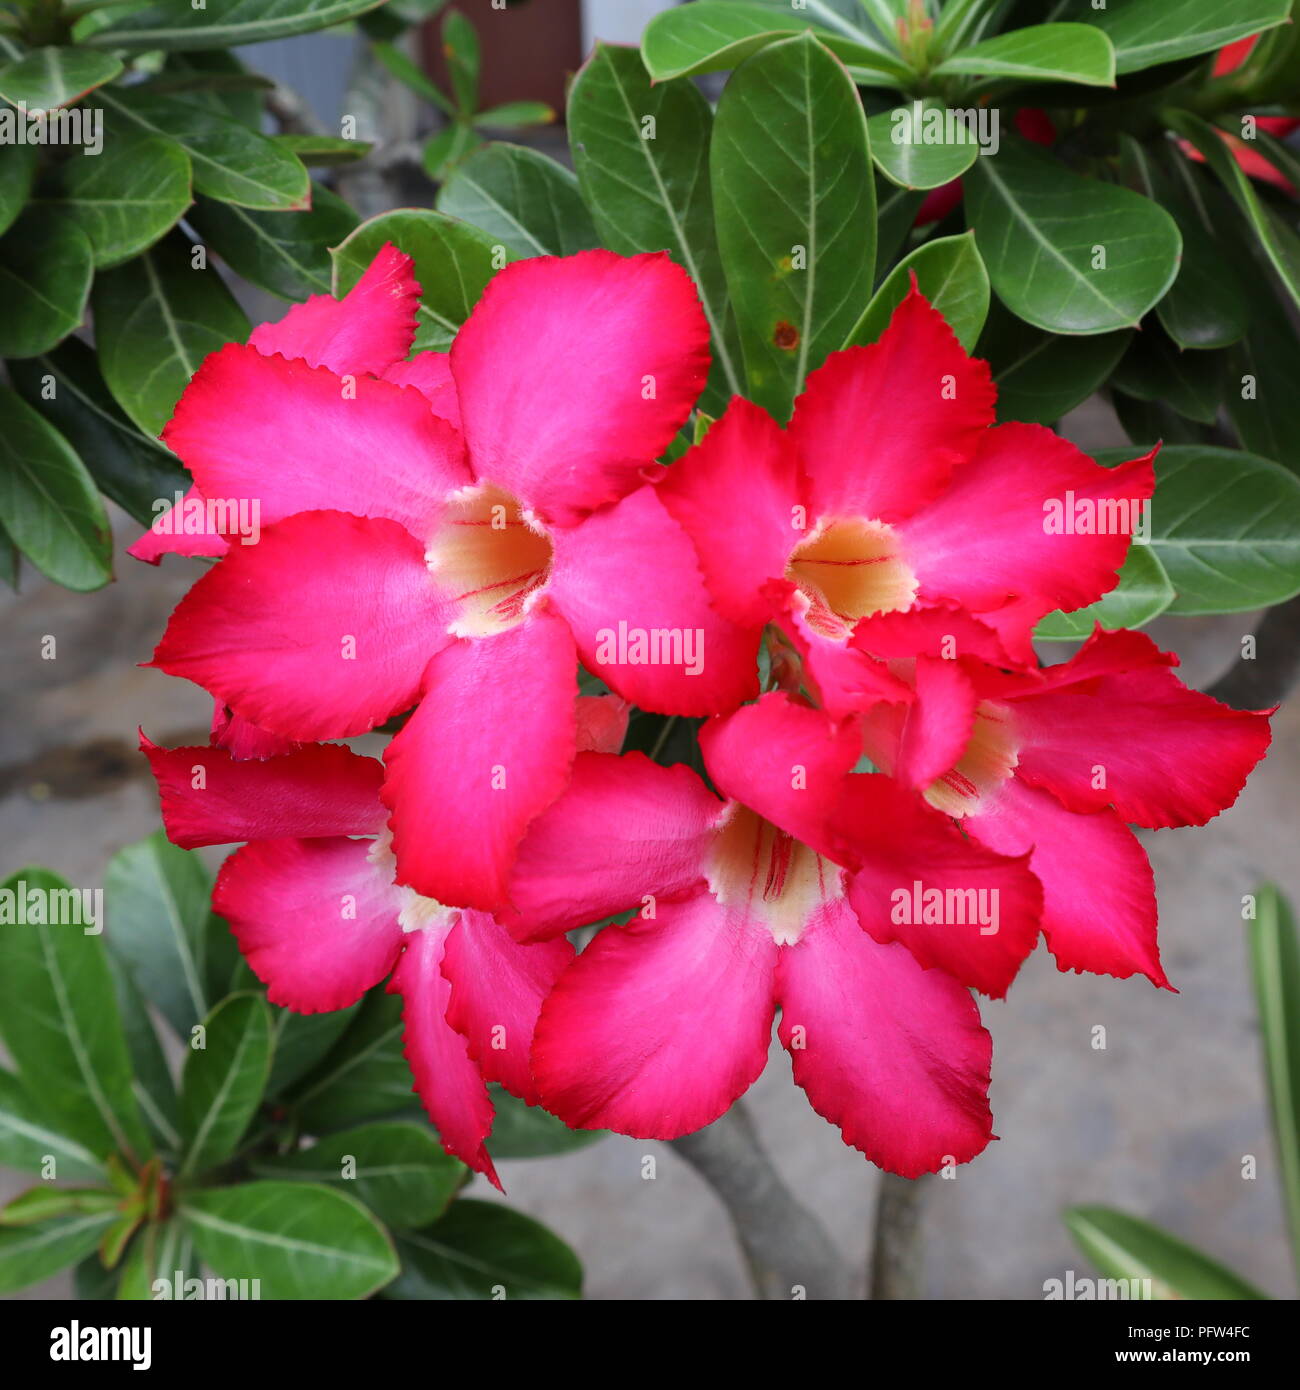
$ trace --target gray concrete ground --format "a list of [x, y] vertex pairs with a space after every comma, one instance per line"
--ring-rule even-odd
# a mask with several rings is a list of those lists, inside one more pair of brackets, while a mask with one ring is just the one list
[[[995, 1041], [993, 1100], [1000, 1141], [952, 1181], [931, 1182], [925, 1221], [925, 1288], [933, 1299], [1031, 1299], [1041, 1297], [1043, 1281], [1069, 1268], [1089, 1272], [1059, 1223], [1060, 1209], [1075, 1202], [1111, 1203], [1152, 1218], [1226, 1261], [1276, 1296], [1294, 1297], [1238, 901], [1262, 878], [1271, 877], [1300, 900], [1294, 821], [1300, 762], [1300, 699], [1292, 698], [1276, 718], [1274, 749], [1234, 808], [1205, 828], [1145, 835], [1159, 882], [1164, 963], [1180, 994], [1157, 991], [1144, 981], [1059, 974], [1040, 950], [1003, 1003], [984, 1006]], [[115, 583], [93, 595], [70, 595], [27, 571], [20, 596], [5, 595], [0, 684], [6, 714], [0, 736], [0, 871], [44, 863], [80, 885], [97, 883], [110, 853], [157, 828], [155, 792], [134, 746], [137, 723], [162, 743], [204, 738], [210, 705], [200, 690], [134, 664], [147, 658], [169, 611], [196, 573], [192, 562], [169, 560], [157, 571], [121, 555]], [[720, 1206], [696, 1175], [668, 1147], [613, 1137], [573, 1156], [501, 1164], [510, 1202], [542, 1219], [573, 1244], [586, 1264], [589, 1296], [599, 1299], [734, 1299], [748, 1296], [739, 1256]], [[877, 1174], [808, 1108], [778, 1047], [749, 1101], [780, 1171], [827, 1223], [848, 1258], [864, 1265]], [[1188, 680], [1203, 685], [1231, 661], [1252, 616], [1161, 622], [1152, 634], [1182, 654]], [[1074, 423], [1086, 442], [1114, 442], [1113, 425], [1095, 412]], [[47, 633], [57, 637], [57, 659], [43, 662], [39, 645]], [[1092, 1049], [1092, 1029], [1101, 1023], [1108, 1033], [1106, 1051]], [[19, 1175], [3, 1172], [0, 1195], [21, 1187]], [[641, 1176], [645, 1153], [658, 1157], [656, 1178]], [[1241, 1177], [1246, 1155], [1258, 1159], [1258, 1178]], [[33, 1294], [61, 1296], [65, 1279]]]

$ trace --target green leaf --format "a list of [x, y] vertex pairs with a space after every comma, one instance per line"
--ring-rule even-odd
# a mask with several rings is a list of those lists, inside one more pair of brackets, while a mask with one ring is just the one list
[[106, 27], [84, 37], [83, 43], [96, 47], [142, 51], [157, 49], [177, 50], [226, 48], [263, 42], [318, 30], [344, 22], [377, 6], [382, 0], [208, 0], [201, 10], [169, 0], [161, 0], [156, 4], [126, 11]]
[[1065, 1211], [1065, 1223], [1077, 1245], [1106, 1278], [1150, 1281], [1150, 1299], [1164, 1299], [1252, 1300], [1266, 1297], [1242, 1278], [1174, 1236], [1141, 1219], [1117, 1210], [1100, 1206], [1076, 1206]]
[[1130, 330], [1078, 337], [1054, 335], [1030, 326], [994, 301], [976, 355], [989, 360], [997, 390], [997, 413], [999, 421], [1015, 420], [1053, 424], [1089, 397], [1110, 375], [1133, 335]]
[[268, 1096], [279, 1094], [297, 1081], [320, 1062], [355, 1018], [359, 1005], [353, 1005], [346, 1009], [308, 1015], [294, 1013], [286, 1009], [276, 1009], [273, 1016], [273, 1062], [266, 1090]]
[[11, 226], [25, 206], [32, 187], [39, 151], [37, 146], [0, 144], [0, 235]]
[[[782, 42], [794, 35], [811, 34], [849, 65], [906, 82], [912, 75], [897, 53], [891, 54], [868, 32], [831, 13], [832, 6], [812, 0], [797, 15], [788, 4], [723, 3], [719, 0], [697, 0], [690, 4], [664, 10], [652, 18], [642, 37], [642, 51], [646, 68], [655, 81], [738, 67], [749, 57], [775, 42]], [[832, 24], [811, 24], [812, 19], [831, 20]]]
[[93, 350], [77, 337], [68, 338], [50, 353], [7, 364], [17, 391], [59, 431], [86, 464], [98, 488], [144, 526], [155, 520], [154, 501], [187, 491], [193, 480], [173, 454], [144, 435], [118, 408], [101, 377]]
[[876, 278], [883, 278], [884, 272], [907, 241], [925, 196], [922, 192], [903, 189], [882, 178], [876, 178], [877, 226]]
[[[53, 1128], [82, 1143], [100, 1158], [114, 1152], [144, 1158], [151, 1150], [131, 1090], [131, 1073], [102, 936], [87, 935], [82, 925], [31, 923], [29, 911], [26, 924], [0, 926], [0, 947], [6, 967], [0, 973], [0, 1033], [28, 1093], [38, 1096]], [[24, 883], [29, 900], [36, 889], [47, 910], [39, 915], [66, 919], [76, 915], [70, 909], [69, 886], [52, 873], [34, 866], [8, 878], [3, 886], [15, 892]]]
[[[961, 120], [949, 120], [949, 109], [934, 99], [892, 108], [869, 118], [867, 122], [872, 156], [877, 166], [891, 183], [907, 189], [931, 189], [944, 185], [964, 173], [979, 155], [980, 146], [974, 132]], [[928, 138], [929, 124], [936, 120], [944, 124], [932, 127], [939, 137], [932, 141]]]
[[1271, 884], [1264, 884], [1255, 893], [1257, 916], [1247, 927], [1275, 1141], [1290, 1227], [1292, 1255], [1300, 1268], [1300, 946], [1289, 901]]
[[365, 1298], [387, 1284], [398, 1273], [398, 1263], [386, 1232], [357, 1200], [327, 1187], [313, 1184], [266, 1181], [186, 1194], [179, 1203], [180, 1216], [204, 1263], [221, 1278], [249, 1278], [252, 1271], [261, 1282], [261, 1296], [275, 1300], [351, 1300]]
[[433, 1130], [425, 1123], [396, 1121], [369, 1125], [328, 1136], [308, 1149], [253, 1162], [252, 1167], [259, 1176], [325, 1183], [351, 1193], [391, 1229], [424, 1227], [440, 1217], [466, 1178], [466, 1167], [443, 1151]]
[[[1156, 458], [1156, 491], [1150, 507], [1151, 546], [1178, 594], [1168, 612], [1185, 616], [1244, 611], [1280, 603], [1300, 591], [1300, 540], [1293, 519], [1300, 511], [1300, 481], [1286, 469], [1246, 452], [1200, 445], [1167, 445]], [[1132, 450], [1104, 450], [1094, 456], [1110, 465], [1132, 456]]]
[[[368, 155], [373, 148], [372, 142], [311, 133], [290, 132], [273, 136], [274, 143], [288, 151], [308, 167], [334, 167], [355, 163]], [[321, 185], [314, 185], [312, 207], [316, 207], [316, 198], [322, 190]]]
[[93, 304], [100, 365], [106, 382], [120, 406], [145, 433], [156, 438], [169, 418], [177, 400], [205, 356], [229, 341], [245, 341], [250, 331], [248, 321], [215, 270], [193, 268], [190, 244], [181, 236], [167, 238], [134, 260], [96, 277]]
[[440, 1221], [423, 1230], [404, 1234], [396, 1239], [403, 1271], [384, 1293], [385, 1298], [405, 1300], [492, 1300], [500, 1297], [525, 1301], [575, 1299], [581, 1296], [582, 1268], [574, 1252], [545, 1226], [501, 1204], [461, 1198]]
[[415, 1104], [410, 1071], [402, 1051], [401, 1000], [380, 991], [366, 995], [355, 1020], [321, 1064], [304, 1079], [289, 1099], [305, 1131], [319, 1134], [411, 1109]]
[[117, 1211], [121, 1202], [117, 1194], [107, 1189], [60, 1187], [44, 1182], [16, 1196], [0, 1209], [0, 1227], [14, 1228], [33, 1224], [57, 1216], [81, 1212]]
[[85, 1213], [74, 1213], [22, 1228], [0, 1230], [0, 1293], [6, 1294], [39, 1282], [84, 1258], [96, 1249], [103, 1234], [117, 1217], [114, 1211]]
[[22, 58], [0, 69], [0, 96], [13, 105], [24, 107], [28, 112], [45, 111], [66, 106], [121, 74], [124, 66], [116, 57], [82, 48], [47, 46], [34, 49]]
[[599, 43], [572, 83], [567, 113], [571, 151], [581, 191], [604, 245], [622, 255], [667, 250], [694, 280], [711, 330], [714, 361], [706, 407], [718, 412], [744, 386], [737, 342], [728, 321], [729, 310], [726, 283], [715, 235], [713, 199], [707, 164], [714, 117], [707, 101], [690, 80], [651, 83], [635, 50]]
[[343, 241], [358, 224], [357, 216], [343, 200], [321, 184], [314, 184], [311, 210], [296, 212], [260, 212], [199, 197], [188, 219], [211, 249], [242, 277], [283, 299], [300, 300], [312, 294], [330, 294], [332, 279], [331, 246]]
[[1110, 39], [1091, 25], [1075, 23], [1047, 23], [1004, 33], [966, 47], [944, 59], [935, 70], [937, 75], [964, 75], [1046, 81], [1060, 81], [1099, 86], [1115, 85], [1116, 55]]
[[[165, 1221], [149, 1223], [140, 1232], [128, 1250], [120, 1271], [104, 1292], [104, 1284], [90, 1286], [89, 1292], [78, 1292], [81, 1297], [115, 1298], [120, 1301], [151, 1301], [155, 1298], [153, 1283], [162, 1278], [173, 1284], [177, 1271], [197, 1278], [192, 1243], [178, 1219], [173, 1217]], [[173, 1291], [173, 1298], [180, 1298], [182, 1293]]]
[[82, 321], [93, 274], [92, 245], [78, 226], [70, 219], [51, 209], [34, 206], [27, 208], [0, 241], [0, 297], [6, 308], [0, 319], [0, 356], [11, 358], [29, 357], [45, 352], [78, 327]]
[[1108, 0], [1104, 9], [1096, 9], [1086, 0], [1076, 0], [1076, 10], [1110, 37], [1115, 49], [1117, 71], [1127, 73], [1217, 50], [1227, 44], [1285, 21], [1290, 9], [1290, 0], [1236, 0], [1226, 5], [1220, 0]]
[[1175, 152], [1166, 166], [1151, 159], [1142, 145], [1125, 137], [1127, 158], [1148, 195], [1167, 209], [1177, 222], [1183, 242], [1182, 259], [1176, 280], [1155, 308], [1163, 329], [1181, 347], [1201, 350], [1222, 347], [1239, 341], [1246, 331], [1247, 316], [1242, 275], [1217, 226], [1219, 209], [1208, 198], [1215, 191], [1187, 157]]
[[497, 1086], [492, 1086], [491, 1091], [495, 1114], [490, 1140], [492, 1154], [495, 1159], [535, 1158], [566, 1153], [587, 1147], [608, 1136], [605, 1130], [571, 1130], [564, 1122], [539, 1107], [529, 1105]]
[[866, 123], [857, 91], [840, 63], [812, 37], [798, 37], [766, 47], [731, 78], [719, 103], [710, 156], [718, 239], [744, 353], [750, 396], [784, 422], [809, 370], [842, 344], [870, 297], [874, 259], [874, 186]]
[[112, 539], [106, 512], [88, 470], [66, 440], [40, 413], [9, 388], [0, 387], [0, 407], [4, 409], [5, 427], [0, 433], [0, 510], [7, 533], [17, 547], [50, 579], [76, 591], [99, 589], [112, 578]]
[[175, 97], [150, 93], [147, 88], [126, 88], [102, 97], [117, 122], [148, 135], [167, 137], [184, 149], [193, 165], [194, 189], [212, 198], [250, 208], [275, 211], [301, 210], [310, 206], [310, 180], [305, 166], [291, 151], [267, 137], [200, 104]]
[[1144, 330], [1135, 334], [1112, 379], [1112, 386], [1139, 400], [1164, 403], [1187, 419], [1210, 426], [1216, 422], [1223, 393], [1226, 358], [1222, 352], [1205, 351], [1180, 351], [1155, 324], [1148, 323]]
[[446, 12], [442, 27], [443, 49], [450, 79], [457, 106], [466, 115], [473, 113], [477, 105], [480, 64], [480, 46], [477, 32], [472, 23], [457, 10], [453, 9]]
[[171, 845], [162, 829], [116, 853], [109, 862], [105, 880], [110, 949], [123, 961], [143, 994], [156, 1005], [182, 1040], [188, 1040], [192, 1027], [204, 1019], [212, 1006], [202, 978], [202, 952], [211, 892], [211, 877], [198, 854]]
[[24, 1088], [18, 1077], [0, 1068], [0, 1165], [40, 1174], [48, 1158], [54, 1160], [54, 1176], [60, 1178], [102, 1178], [104, 1170], [97, 1156], [82, 1144], [52, 1126], [44, 1115], [49, 1103], [38, 1102]]
[[[1056, 333], [1100, 333], [1135, 325], [1168, 289], [1177, 272], [1181, 241], [1176, 223], [1160, 206], [1130, 190], [1075, 174], [1042, 149], [1017, 139], [1004, 141], [998, 157], [977, 160], [966, 182], [966, 207], [995, 290], [1004, 303], [1027, 322]], [[1093, 268], [1104, 254], [1104, 267]]]
[[264, 111], [264, 91], [274, 85], [269, 79], [248, 71], [234, 54], [224, 49], [169, 53], [161, 73], [152, 84], [155, 91], [174, 90], [185, 92], [187, 99], [256, 129], [260, 129]]
[[521, 128], [553, 123], [557, 117], [554, 109], [547, 104], [539, 101], [522, 100], [505, 103], [476, 113], [473, 119], [475, 125], [481, 128]]
[[61, 198], [52, 203], [80, 227], [90, 242], [95, 266], [100, 269], [121, 263], [155, 243], [179, 220], [191, 203], [191, 163], [182, 147], [165, 138], [127, 136], [108, 140], [105, 152], [96, 158], [71, 158], [62, 165]]
[[423, 289], [415, 345], [416, 349], [447, 349], [498, 267], [493, 264], [495, 247], [502, 245], [487, 233], [436, 211], [402, 210], [381, 214], [362, 223], [342, 244], [330, 252], [334, 262], [333, 291], [339, 297], [356, 283], [384, 243], [390, 241], [415, 260], [415, 275]]
[[484, 144], [457, 167], [438, 193], [437, 210], [478, 227], [518, 257], [549, 255], [564, 256], [601, 245], [574, 175], [557, 162], [533, 150], [504, 143]]
[[180, 1092], [180, 1114], [184, 1159], [178, 1174], [180, 1178], [210, 1170], [230, 1157], [250, 1124], [266, 1087], [271, 1061], [271, 1019], [267, 1004], [259, 994], [247, 993], [230, 996], [217, 1005], [204, 1023], [205, 1046], [188, 1050], [182, 1073]]
[[1300, 241], [1286, 224], [1263, 203], [1250, 180], [1226, 145], [1219, 132], [1195, 115], [1179, 111], [1165, 114], [1166, 123], [1193, 144], [1232, 197], [1247, 220], [1274, 270], [1296, 305], [1300, 308]]
[[1042, 618], [1034, 630], [1034, 638], [1045, 641], [1081, 641], [1092, 635], [1096, 623], [1109, 630], [1120, 628], [1138, 629], [1170, 607], [1175, 597], [1174, 588], [1155, 553], [1149, 546], [1133, 544], [1119, 573], [1119, 585], [1094, 603], [1069, 613], [1057, 611]]
[[435, 182], [442, 182], [457, 165], [485, 143], [468, 123], [458, 120], [452, 122], [427, 141], [422, 152], [422, 163], [426, 171]]
[[914, 272], [919, 290], [944, 317], [967, 352], [971, 352], [980, 335], [988, 310], [990, 293], [988, 277], [971, 231], [961, 235], [933, 240], [917, 248], [898, 264], [874, 295], [865, 312], [847, 338], [845, 346], [873, 343], [888, 325], [893, 313], [909, 292]]
[[178, 1154], [180, 1146], [178, 1103], [175, 1084], [154, 1024], [149, 1006], [121, 960], [110, 952], [109, 961], [132, 1070], [132, 1090], [146, 1125], [159, 1148], [168, 1155]]

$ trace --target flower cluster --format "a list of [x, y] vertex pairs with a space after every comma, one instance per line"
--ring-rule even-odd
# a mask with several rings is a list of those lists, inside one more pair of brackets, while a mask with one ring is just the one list
[[[1110, 589], [1155, 486], [1151, 456], [1104, 468], [1041, 426], [994, 423], [994, 385], [914, 288], [877, 343], [832, 354], [812, 375], [785, 426], [742, 398], [677, 446], [709, 369], [708, 330], [690, 279], [664, 255], [583, 254], [518, 262], [498, 274], [447, 352], [411, 352], [420, 297], [409, 258], [387, 246], [345, 299], [316, 298], [203, 362], [163, 436], [195, 478], [192, 499], [257, 505], [260, 537], [157, 527], [133, 551], [155, 563], [165, 551], [220, 556], [177, 607], [152, 664], [202, 685], [217, 701], [210, 746], [166, 750], [145, 740], [170, 837], [184, 847], [243, 842], [220, 872], [214, 900], [273, 1002], [304, 1012], [345, 1008], [383, 979], [403, 998], [406, 1051], [418, 1091], [447, 1149], [492, 1179], [490, 1082], [579, 1126], [666, 1140], [711, 1123], [756, 1079], [768, 1057], [773, 1019], [810, 1103], [875, 1163], [908, 1177], [973, 1158], [990, 1141], [989, 1043], [971, 990], [1000, 998], [1042, 934], [1061, 969], [1145, 976], [1162, 987], [1152, 872], [1131, 828], [1201, 824], [1233, 801], [1270, 739], [1266, 715], [1233, 711], [1183, 686], [1148, 638], [1099, 629], [1067, 663], [1041, 668], [1030, 635], [1045, 613], [1088, 605]], [[704, 772], [620, 750], [631, 710], [698, 719]], [[378, 761], [333, 742], [388, 726], [401, 722]], [[605, 923], [576, 955], [568, 932]]]

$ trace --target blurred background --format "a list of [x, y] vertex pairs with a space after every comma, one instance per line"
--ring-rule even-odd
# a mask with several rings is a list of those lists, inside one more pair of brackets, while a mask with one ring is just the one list
[[[1241, 919], [1241, 898], [1266, 877], [1300, 898], [1294, 819], [1300, 772], [1300, 700], [1293, 696], [1277, 714], [1272, 752], [1233, 808], [1203, 829], [1141, 832], [1158, 877], [1163, 961], [1179, 994], [1157, 991], [1145, 981], [1062, 975], [1040, 948], [1004, 1002], [982, 1006], [996, 1046], [992, 1100], [999, 1142], [951, 1181], [931, 1180], [923, 1227], [925, 1294], [935, 1299], [1038, 1299], [1048, 1278], [1092, 1273], [1067, 1236], [1058, 1214], [1067, 1205], [1092, 1201], [1126, 1208], [1176, 1232], [1276, 1296], [1294, 1297], [1260, 1064], [1258, 1032]], [[198, 689], [136, 665], [148, 659], [169, 613], [197, 572], [193, 563], [170, 558], [157, 570], [123, 555], [139, 528], [118, 512], [116, 582], [93, 594], [71, 594], [25, 568], [18, 594], [4, 593], [0, 669], [5, 715], [0, 734], [0, 872], [44, 863], [78, 885], [99, 884], [109, 855], [158, 827], [155, 789], [136, 747], [137, 725], [165, 746], [206, 740], [211, 701]], [[587, 1296], [596, 1299], [730, 1299], [750, 1296], [739, 1252], [721, 1207], [703, 1181], [667, 1146], [613, 1136], [573, 1155], [500, 1164], [511, 1203], [541, 1219], [574, 1247], [587, 1269]], [[336, 135], [341, 117], [356, 116], [358, 138], [377, 141], [376, 157], [340, 179], [340, 191], [365, 215], [396, 206], [431, 206], [434, 189], [419, 160], [420, 145], [444, 118], [376, 66], [358, 34], [328, 33], [257, 46], [240, 54], [250, 66], [303, 98], [302, 123]], [[456, 0], [482, 40], [482, 106], [537, 99], [563, 111], [565, 83], [596, 39], [633, 43], [663, 0], [536, 0], [501, 11], [488, 0]], [[827, 1224], [847, 1259], [865, 1271], [878, 1174], [809, 1108], [778, 1045], [749, 1101], [763, 1139], [784, 1178]], [[1150, 635], [1179, 652], [1189, 684], [1205, 687], [1235, 660], [1252, 615], [1154, 623]], [[1094, 399], [1067, 417], [1060, 429], [1083, 447], [1122, 445], [1126, 437], [1107, 405]], [[445, 80], [435, 28], [405, 39], [407, 55], [438, 82]], [[565, 132], [559, 123], [509, 135], [568, 162]], [[241, 297], [254, 323], [286, 309], [240, 282]], [[67, 1297], [65, 1278], [25, 1292], [21, 1297]], [[19, 1175], [0, 1171], [0, 1200], [25, 1185]], [[57, 660], [41, 660], [41, 643], [57, 638]], [[654, 1179], [643, 1176], [647, 1153], [657, 1159]], [[1058, 644], [1042, 654], [1057, 661], [1070, 650]]]

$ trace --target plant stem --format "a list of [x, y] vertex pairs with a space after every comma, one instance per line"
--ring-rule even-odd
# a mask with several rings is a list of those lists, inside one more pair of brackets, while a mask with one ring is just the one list
[[725, 1115], [703, 1130], [671, 1141], [673, 1148], [706, 1180], [725, 1207], [739, 1241], [758, 1299], [775, 1301], [796, 1298], [845, 1300], [852, 1296], [850, 1271], [820, 1221], [807, 1210], [785, 1184], [763, 1149], [748, 1111], [737, 1101]]
[[877, 1198], [874, 1237], [872, 1249], [870, 1296], [872, 1300], [916, 1300], [921, 1298], [923, 1265], [920, 1218], [931, 1178], [907, 1179], [885, 1172], [882, 1176]]

